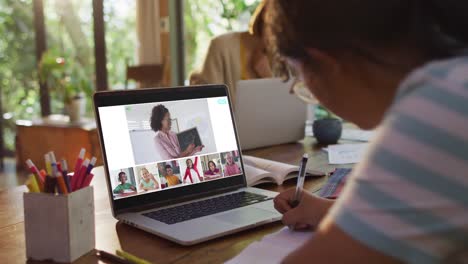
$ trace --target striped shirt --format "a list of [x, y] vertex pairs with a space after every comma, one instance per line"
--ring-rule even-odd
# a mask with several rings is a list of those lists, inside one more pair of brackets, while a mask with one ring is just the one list
[[456, 263], [456, 259], [467, 261], [468, 249], [468, 56], [429, 64], [414, 72], [402, 83], [392, 106], [388, 112], [363, 162], [357, 165], [352, 174], [342, 195], [330, 212], [329, 217], [345, 232], [362, 243], [383, 253], [394, 257], [406, 263]]

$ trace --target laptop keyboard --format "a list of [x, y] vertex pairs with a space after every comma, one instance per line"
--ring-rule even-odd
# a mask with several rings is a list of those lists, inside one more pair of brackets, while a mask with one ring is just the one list
[[195, 202], [174, 207], [145, 213], [143, 215], [156, 220], [170, 225], [218, 213], [262, 202], [273, 199], [273, 198], [262, 195], [246, 192], [239, 192]]

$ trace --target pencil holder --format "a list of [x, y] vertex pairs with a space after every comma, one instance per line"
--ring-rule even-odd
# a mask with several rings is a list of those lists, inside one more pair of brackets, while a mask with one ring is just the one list
[[52, 260], [56, 262], [69, 263], [74, 261], [95, 248], [95, 227], [94, 206], [93, 187], [90, 186], [71, 193], [67, 195], [55, 195], [44, 193], [24, 193], [24, 206], [26, 250], [27, 259], [40, 260]]

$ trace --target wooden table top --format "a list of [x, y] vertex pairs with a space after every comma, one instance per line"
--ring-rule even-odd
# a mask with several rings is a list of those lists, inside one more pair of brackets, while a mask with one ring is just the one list
[[[102, 175], [102, 177], [95, 177], [93, 182], [95, 193], [96, 248], [114, 253], [116, 249], [121, 249], [155, 263], [172, 263], [177, 264], [188, 263], [192, 264], [201, 263], [222, 263], [230, 259], [238, 254], [253, 241], [260, 240], [263, 236], [276, 231], [282, 227], [280, 222], [269, 224], [193, 246], [181, 246], [140, 230], [118, 222], [112, 216], [105, 182], [103, 166], [94, 169], [94, 175]], [[23, 193], [27, 190], [25, 186], [22, 186], [0, 192], [0, 259], [4, 263], [42, 263], [44, 262], [26, 261], [25, 248], [23, 203], [22, 199]], [[313, 153], [313, 141], [307, 139], [302, 143], [296, 143], [276, 146], [245, 152], [246, 154], [297, 165], [304, 152]], [[295, 180], [289, 180], [281, 186], [274, 184], [262, 185], [258, 187], [280, 192], [284, 190], [295, 186]], [[305, 188], [312, 191], [317, 190], [327, 178], [306, 179]], [[79, 259], [74, 263], [100, 263], [92, 253]]]

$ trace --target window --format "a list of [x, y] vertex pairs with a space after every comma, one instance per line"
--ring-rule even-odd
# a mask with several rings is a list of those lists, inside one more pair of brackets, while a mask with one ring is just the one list
[[247, 31], [251, 15], [260, 1], [261, 0], [220, 0], [216, 1], [208, 0], [185, 0], [184, 5], [185, 39], [185, 71], [188, 75], [195, 70], [200, 68], [203, 62], [210, 40], [214, 37], [230, 31]]

